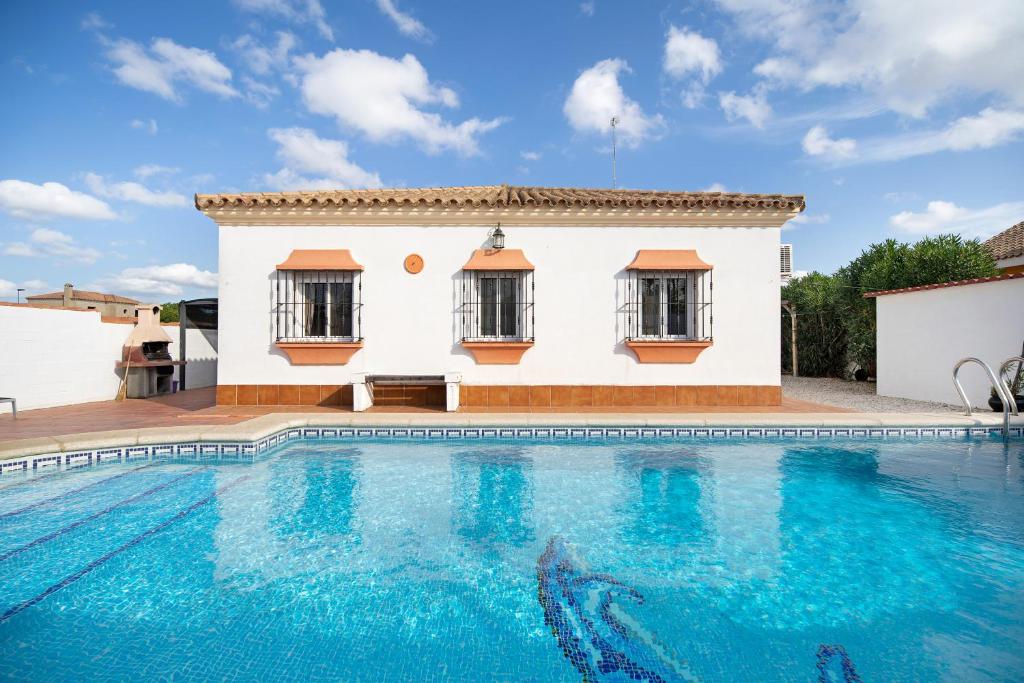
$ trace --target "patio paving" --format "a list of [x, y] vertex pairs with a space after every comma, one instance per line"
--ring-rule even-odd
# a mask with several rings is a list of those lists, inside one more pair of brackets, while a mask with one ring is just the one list
[[[231, 425], [269, 414], [352, 414], [349, 408], [303, 406], [215, 406], [215, 388], [206, 388], [180, 392], [166, 397], [98, 402], [59, 407], [19, 411], [19, 418], [15, 421], [10, 414], [0, 415], [0, 443], [24, 439], [142, 428], [217, 425]], [[815, 403], [790, 397], [784, 394], [781, 406], [726, 407], [722, 406], [690, 406], [685, 409], [648, 406], [627, 408], [595, 407], [575, 407], [570, 410], [558, 408], [463, 408], [459, 413], [474, 414], [500, 414], [526, 413], [556, 415], [643, 414], [683, 415], [688, 414], [762, 414], [845, 413], [856, 412], [845, 408]], [[369, 412], [375, 415], [433, 413], [443, 412], [426, 408], [400, 407], [374, 407]]]

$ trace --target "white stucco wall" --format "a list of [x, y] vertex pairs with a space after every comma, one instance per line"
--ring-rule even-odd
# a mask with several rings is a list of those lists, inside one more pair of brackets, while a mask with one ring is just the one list
[[[460, 346], [456, 317], [458, 276], [473, 250], [487, 245], [490, 226], [470, 227], [229, 226], [220, 228], [219, 384], [346, 384], [354, 372], [428, 374], [460, 371], [468, 384], [699, 384], [779, 385], [779, 228], [551, 227], [504, 227], [507, 248], [522, 249], [535, 268], [535, 344], [517, 365], [477, 365], [471, 354]], [[295, 249], [331, 249], [348, 249], [364, 267], [362, 323], [365, 347], [345, 366], [293, 366], [273, 344], [272, 297], [275, 267]], [[714, 344], [691, 365], [640, 364], [623, 343], [622, 316], [616, 312], [625, 304], [625, 267], [640, 249], [696, 249], [701, 258], [714, 266]], [[412, 252], [423, 256], [426, 265], [419, 275], [405, 273], [402, 260]]]
[[[986, 361], [996, 373], [1000, 363], [1008, 357], [1019, 354], [1024, 337], [1024, 278], [881, 296], [877, 298], [877, 392], [882, 395], [960, 404], [952, 382], [952, 367], [963, 357], [974, 356]], [[973, 405], [986, 406], [990, 384], [981, 368], [973, 364], [960, 370], [961, 381]]]
[[[186, 350], [188, 363], [185, 374], [185, 386], [180, 386], [180, 368], [176, 367], [174, 379], [179, 381], [179, 388], [183, 390], [215, 386], [217, 382], [218, 350], [218, 331], [186, 328]], [[180, 336], [179, 328], [168, 326], [164, 328], [173, 339], [170, 349], [173, 358], [178, 359], [180, 354], [177, 348], [180, 342]]]
[[[115, 399], [121, 377], [114, 363], [122, 358], [122, 346], [133, 329], [133, 324], [102, 322], [98, 312], [9, 306], [0, 306], [0, 396], [11, 396], [17, 400], [19, 410], [67, 405]], [[195, 367], [195, 385], [191, 366], [188, 375], [190, 388], [215, 385], [216, 381], [216, 351], [199, 330], [189, 329], [188, 357]], [[164, 329], [173, 340], [169, 350], [173, 358], [178, 358], [178, 327], [165, 325]], [[9, 404], [1, 404], [0, 412], [10, 412]]]
[[[0, 395], [15, 397], [19, 410], [114, 399], [120, 379], [113, 364], [121, 358], [121, 347], [133, 328], [128, 324], [102, 323], [98, 312], [88, 311], [0, 306]], [[0, 411], [9, 412], [9, 406], [3, 405]]]

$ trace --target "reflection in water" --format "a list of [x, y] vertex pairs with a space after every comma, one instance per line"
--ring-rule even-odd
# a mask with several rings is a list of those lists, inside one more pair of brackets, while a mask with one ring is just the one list
[[299, 535], [312, 539], [324, 536], [345, 535], [352, 533], [359, 482], [357, 459], [359, 449], [341, 449], [332, 453], [305, 453], [298, 456], [300, 467], [288, 459], [280, 459], [272, 469], [271, 493], [273, 498], [273, 514], [271, 525], [281, 538]]
[[625, 451], [616, 456], [616, 465], [623, 473], [627, 482], [625, 497], [617, 513], [623, 517], [623, 534], [627, 542], [641, 545], [678, 546], [698, 542], [704, 536], [703, 521], [699, 513], [700, 479], [707, 466], [698, 455], [691, 451], [652, 449], [639, 451]]
[[[954, 554], [939, 517], [911, 497], [879, 485], [887, 478], [879, 474], [879, 449], [868, 446], [839, 450], [834, 447], [788, 447], [782, 462], [782, 488], [783, 506], [779, 516], [783, 542], [783, 561], [786, 567], [804, 566], [808, 557], [816, 558], [817, 567], [813, 575], [800, 575], [792, 571], [784, 572], [770, 594], [777, 622], [793, 626], [811, 623], [838, 625], [898, 614], [909, 605], [941, 612], [952, 607], [950, 574], [942, 569]], [[865, 550], [872, 548], [885, 548], [884, 555]]]
[[509, 546], [519, 547], [534, 540], [534, 531], [531, 523], [534, 500], [532, 479], [533, 475], [533, 462], [520, 446], [502, 449], [486, 449], [457, 452], [452, 457], [454, 495], [453, 499], [452, 524], [459, 536], [469, 542], [490, 549], [502, 549]]
[[776, 443], [765, 442], [751, 448], [733, 444], [722, 444], [701, 453], [709, 468], [701, 479], [702, 497], [701, 506], [711, 548], [710, 562], [721, 571], [720, 575], [725, 581], [746, 583], [752, 579], [769, 581], [778, 571], [780, 548], [779, 514], [782, 504], [780, 488], [782, 477], [780, 465], [784, 450]]

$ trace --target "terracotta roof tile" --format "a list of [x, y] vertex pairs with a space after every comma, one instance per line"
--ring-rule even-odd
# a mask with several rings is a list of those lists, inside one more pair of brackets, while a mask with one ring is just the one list
[[802, 195], [782, 195], [613, 189], [557, 188], [496, 185], [483, 186], [317, 191], [223, 194], [196, 194], [194, 203], [199, 210], [224, 207], [342, 207], [355, 208], [379, 206], [504, 207], [511, 208], [528, 207], [659, 208], [802, 211], [806, 205]]
[[[118, 295], [101, 293], [91, 291], [76, 289], [72, 289], [72, 299], [105, 303], [114, 303], [139, 304], [140, 301], [130, 298]], [[28, 296], [26, 300], [40, 300], [63, 299], [64, 291], [50, 293]]]
[[1024, 256], [1024, 220], [987, 240], [984, 245], [996, 260], [1001, 260]]
[[863, 294], [863, 298], [872, 298], [880, 296], [954, 287], [977, 284], [1020, 278], [1024, 278], [1024, 273], [1016, 273], [1014, 274], [1006, 274], [995, 276], [962, 280], [896, 289], [867, 292]]

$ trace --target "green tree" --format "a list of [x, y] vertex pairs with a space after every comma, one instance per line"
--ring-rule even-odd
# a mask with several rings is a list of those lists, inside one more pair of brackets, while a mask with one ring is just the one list
[[[816, 273], [792, 281], [783, 289], [782, 297], [796, 303], [799, 323], [798, 336], [800, 373], [812, 376], [845, 376], [850, 365], [874, 370], [876, 354], [876, 334], [875, 299], [863, 297], [866, 292], [903, 288], [994, 275], [998, 272], [994, 261], [978, 240], [964, 240], [958, 235], [941, 235], [923, 239], [914, 244], [901, 243], [893, 239], [871, 245], [855, 259], [829, 276]], [[783, 328], [783, 367], [789, 367], [789, 327], [787, 319]], [[803, 326], [810, 328], [805, 336]]]
[[169, 302], [161, 305], [160, 320], [162, 322], [179, 322], [179, 304], [176, 302]]

